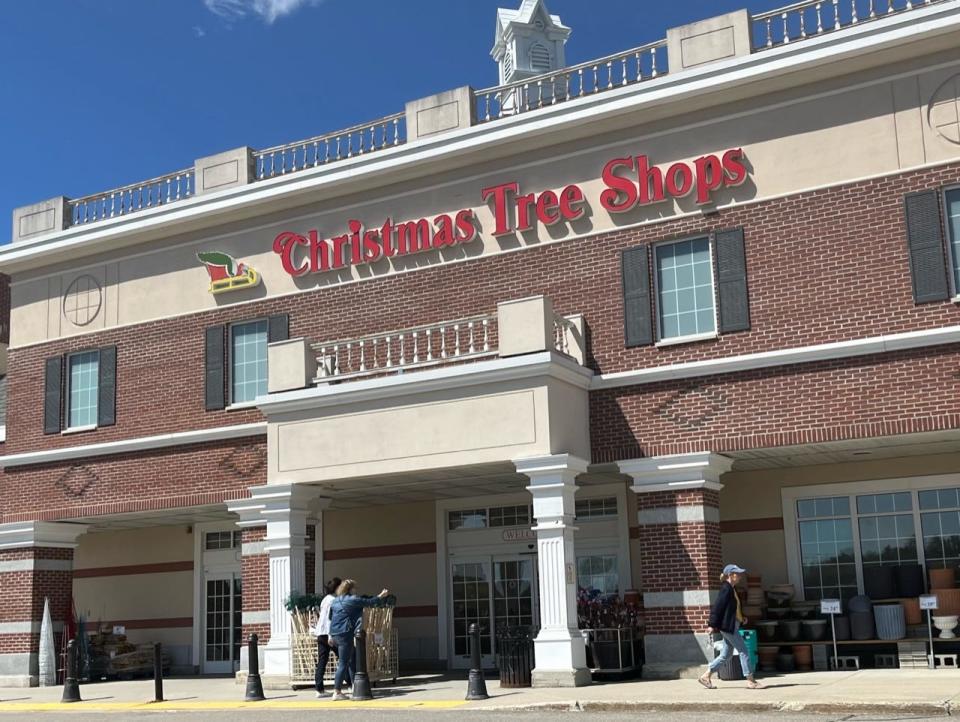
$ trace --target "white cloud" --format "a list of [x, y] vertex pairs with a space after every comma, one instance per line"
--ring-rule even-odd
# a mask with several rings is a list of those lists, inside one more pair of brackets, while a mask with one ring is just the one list
[[280, 17], [291, 14], [300, 8], [308, 5], [313, 6], [319, 4], [323, 0], [203, 0], [208, 10], [228, 21], [234, 21], [242, 18], [252, 13], [261, 17], [266, 23], [271, 24]]
[[198, 26], [193, 26], [192, 29], [194, 33], [197, 38], [202, 38], [206, 35], [206, 31], [202, 27]]

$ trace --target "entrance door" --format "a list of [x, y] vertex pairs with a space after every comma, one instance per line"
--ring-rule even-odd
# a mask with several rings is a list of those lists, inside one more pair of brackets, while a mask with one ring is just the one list
[[242, 614], [241, 579], [240, 573], [205, 574], [204, 585], [204, 641], [203, 672], [230, 674], [236, 672], [239, 667], [239, 655], [242, 638], [241, 618]]
[[469, 624], [478, 623], [481, 631], [481, 660], [484, 667], [495, 667], [496, 630], [510, 626], [531, 626], [537, 618], [536, 597], [537, 584], [535, 566], [536, 556], [517, 556], [480, 557], [453, 561], [451, 566], [452, 594], [452, 649], [451, 664], [454, 668], [465, 669], [470, 667]]
[[535, 615], [534, 605], [536, 584], [534, 572], [534, 557], [516, 557], [494, 558], [493, 565], [494, 583], [493, 587], [494, 615], [494, 628], [495, 632], [504, 627], [529, 626], [534, 625]]
[[470, 667], [469, 626], [475, 622], [480, 626], [481, 651], [483, 666], [488, 667], [493, 666], [491, 635], [491, 564], [489, 558], [472, 560], [458, 560], [453, 562], [451, 571], [452, 589], [452, 628], [453, 654], [452, 659], [454, 667], [466, 669]]

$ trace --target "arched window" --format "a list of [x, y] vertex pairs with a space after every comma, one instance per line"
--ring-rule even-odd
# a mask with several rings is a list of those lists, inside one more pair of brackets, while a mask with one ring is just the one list
[[530, 48], [530, 63], [531, 69], [537, 72], [547, 72], [551, 70], [551, 58], [549, 50], [541, 44], [537, 43]]

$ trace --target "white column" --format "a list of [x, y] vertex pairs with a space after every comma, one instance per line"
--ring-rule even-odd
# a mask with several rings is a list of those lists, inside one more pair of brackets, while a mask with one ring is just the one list
[[513, 461], [518, 471], [531, 479], [528, 488], [532, 495], [538, 547], [540, 631], [535, 641], [535, 668], [533, 672], [533, 687], [563, 687], [590, 684], [591, 678], [587, 668], [584, 641], [577, 624], [576, 589], [576, 562], [574, 544], [575, 478], [586, 470], [586, 462], [574, 456], [562, 454]]
[[251, 488], [252, 497], [248, 502], [250, 506], [259, 506], [259, 514], [266, 522], [265, 548], [269, 557], [270, 640], [263, 650], [263, 662], [262, 675], [290, 677], [291, 628], [290, 617], [285, 605], [292, 591], [305, 593], [306, 520], [312, 511], [311, 504], [319, 491], [315, 488], [300, 484], [277, 484]]

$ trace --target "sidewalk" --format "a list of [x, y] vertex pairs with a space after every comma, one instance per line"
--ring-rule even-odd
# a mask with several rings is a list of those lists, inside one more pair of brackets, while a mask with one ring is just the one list
[[937, 716], [960, 709], [960, 670], [869, 670], [857, 672], [824, 672], [802, 673], [764, 678], [764, 690], [747, 690], [744, 682], [718, 682], [718, 690], [705, 690], [694, 680], [655, 680], [600, 684], [574, 689], [500, 689], [495, 679], [487, 682], [490, 699], [480, 702], [465, 702], [466, 675], [422, 675], [403, 678], [396, 685], [373, 689], [376, 698], [370, 702], [332, 702], [328, 699], [316, 700], [312, 690], [287, 691], [268, 689], [266, 702], [243, 703], [244, 688], [230, 678], [175, 678], [164, 680], [165, 703], [153, 703], [153, 680], [97, 683], [81, 686], [82, 703], [60, 705], [61, 688], [0, 689], [0, 713], [59, 711], [203, 710], [369, 708], [394, 709], [522, 710], [541, 709], [597, 711], [712, 711], [722, 706], [743, 711], [871, 714], [908, 712], [913, 715]]

